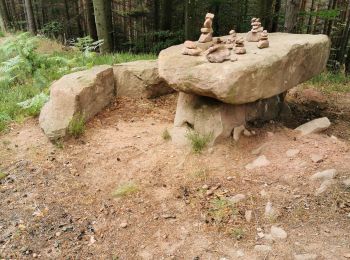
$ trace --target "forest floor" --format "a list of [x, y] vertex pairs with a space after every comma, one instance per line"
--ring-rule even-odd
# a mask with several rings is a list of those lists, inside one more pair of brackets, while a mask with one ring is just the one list
[[[253, 128], [257, 134], [251, 137], [242, 136], [238, 143], [230, 142], [219, 144], [205, 150], [200, 154], [193, 153], [189, 147], [177, 147], [162, 138], [165, 129], [171, 129], [176, 107], [176, 94], [153, 100], [118, 99], [105, 111], [89, 122], [84, 136], [55, 144], [50, 143], [39, 127], [37, 119], [29, 119], [22, 124], [12, 124], [10, 132], [0, 135], [0, 210], [0, 258], [13, 259], [218, 259], [345, 259], [350, 257], [350, 191], [342, 182], [350, 177], [350, 94], [322, 94], [317, 91], [300, 89], [292, 90], [288, 99], [293, 109], [293, 118], [287, 122], [272, 122]], [[319, 116], [329, 116], [333, 126], [323, 133], [300, 137], [291, 128]], [[310, 176], [319, 171], [335, 168], [338, 174], [332, 186], [318, 196], [315, 192], [320, 186], [320, 182], [310, 180]], [[271, 162], [269, 166], [248, 170], [244, 167], [259, 155], [264, 155]], [[287, 239], [271, 239], [270, 233], [271, 225], [281, 227], [287, 234]], [[300, 152], [289, 158], [285, 152], [290, 149], [296, 149]], [[272, 205], [271, 217], [265, 217], [266, 205]], [[246, 197], [237, 203], [232, 202], [237, 194], [242, 194]], [[322, 157], [317, 163], [311, 160], [314, 155]], [[260, 151], [251, 152], [260, 147]]]

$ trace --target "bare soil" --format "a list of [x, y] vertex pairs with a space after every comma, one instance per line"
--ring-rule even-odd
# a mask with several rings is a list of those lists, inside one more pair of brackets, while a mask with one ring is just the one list
[[[0, 259], [30, 259], [35, 257], [41, 259], [294, 259], [295, 254], [316, 254], [318, 259], [343, 259], [350, 254], [350, 192], [342, 183], [350, 174], [349, 125], [350, 99], [349, 95], [325, 97], [327, 101], [314, 104], [298, 90], [287, 97], [292, 106], [293, 117], [288, 121], [272, 122], [255, 129], [257, 135], [250, 137], [242, 136], [238, 143], [230, 142], [219, 144], [198, 154], [193, 153], [189, 147], [177, 147], [162, 138], [163, 131], [172, 127], [176, 106], [176, 94], [154, 100], [118, 99], [112, 106], [88, 123], [86, 133], [80, 138], [54, 144], [50, 143], [39, 127], [36, 119], [28, 119], [23, 125], [13, 125], [10, 132], [0, 136], [0, 171], [8, 175], [0, 181]], [[296, 132], [288, 128], [313, 118], [327, 115], [334, 124], [325, 133], [299, 137]], [[317, 197], [315, 193], [321, 182], [309, 180], [314, 173], [331, 168], [338, 169], [335, 184]], [[271, 163], [267, 166], [247, 171], [244, 166], [258, 157], [251, 152], [262, 146], [261, 152]], [[273, 241], [258, 237], [258, 233], [268, 234], [272, 225], [280, 226], [288, 233], [287, 239]], [[120, 197], [112, 195], [118, 187], [124, 187], [131, 183], [138, 190]], [[268, 218], [264, 217], [265, 205], [271, 202], [276, 214]], [[229, 199], [236, 194], [244, 194], [247, 198], [235, 204], [229, 203]], [[271, 251], [263, 253], [254, 250], [255, 245], [271, 245]], [[292, 158], [286, 156], [287, 149], [299, 149], [300, 153]], [[320, 154], [323, 158], [321, 162], [315, 163], [309, 158], [313, 154]], [[252, 218], [249, 223], [244, 216], [248, 210], [252, 210]], [[205, 186], [213, 191], [208, 193]]]

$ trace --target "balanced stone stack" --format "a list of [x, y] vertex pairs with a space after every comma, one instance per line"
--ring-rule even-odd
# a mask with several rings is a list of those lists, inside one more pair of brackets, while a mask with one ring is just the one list
[[241, 37], [240, 38], [236, 40], [235, 45], [236, 43], [235, 53], [238, 54], [245, 54], [246, 52], [246, 50], [244, 46], [244, 39], [245, 38]]
[[207, 13], [205, 18], [205, 22], [204, 23], [203, 28], [201, 28], [201, 33], [202, 33], [200, 37], [199, 42], [202, 43], [210, 42], [212, 41], [212, 37], [213, 31], [212, 26], [214, 15], [215, 14]]
[[261, 27], [261, 23], [259, 18], [253, 18], [251, 21], [252, 28], [250, 32], [249, 31], [246, 38], [248, 42], [258, 42], [260, 40], [260, 36], [264, 29]]
[[[210, 46], [214, 45], [206, 55], [192, 56], [182, 56], [183, 45], [173, 46], [162, 51], [159, 56], [159, 74], [171, 87], [180, 92], [175, 119], [175, 123], [173, 131], [173, 140], [186, 142], [185, 133], [192, 129], [203, 135], [211, 134], [213, 143], [227, 137], [231, 136], [234, 129], [252, 120], [269, 120], [275, 118], [284, 107], [283, 98], [285, 91], [321, 73], [325, 68], [330, 53], [330, 39], [325, 35], [310, 35], [279, 33], [271, 33], [267, 40], [267, 33], [262, 33], [259, 20], [253, 20], [255, 31], [249, 34], [260, 32], [259, 39], [254, 42], [245, 42], [240, 38], [248, 35], [239, 33], [235, 42], [237, 52], [243, 52], [242, 47], [246, 51], [245, 55], [237, 55], [239, 59], [235, 62], [212, 63], [208, 61], [208, 56], [222, 52], [222, 47], [218, 46], [216, 41], [208, 42], [200, 46], [204, 54]], [[220, 37], [224, 45], [232, 35]], [[269, 48], [256, 48], [266, 46], [266, 41], [269, 41]]]
[[267, 48], [269, 47], [268, 34], [266, 30], [264, 30], [261, 34], [260, 39], [258, 43], [257, 47], [261, 49], [263, 48]]

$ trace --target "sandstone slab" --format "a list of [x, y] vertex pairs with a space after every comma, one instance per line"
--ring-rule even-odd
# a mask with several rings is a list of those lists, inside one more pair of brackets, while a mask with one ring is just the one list
[[93, 117], [111, 102], [115, 96], [113, 70], [111, 66], [104, 65], [94, 67], [91, 69], [70, 74], [64, 76], [59, 80], [53, 83], [51, 87], [50, 98], [49, 102], [45, 104], [40, 114], [39, 121], [41, 127], [47, 136], [52, 140], [64, 137], [66, 133], [69, 124], [74, 115], [78, 113], [84, 116], [85, 120], [87, 120]]
[[328, 118], [326, 117], [321, 118], [315, 119], [300, 126], [295, 129], [295, 130], [299, 131], [302, 136], [314, 133], [317, 133], [322, 131], [330, 127], [331, 124]]
[[[168, 86], [168, 85], [164, 80], [159, 77], [158, 68], [158, 64], [156, 60], [146, 60], [144, 61], [139, 61], [117, 64], [113, 66], [114, 75], [115, 79], [115, 87], [117, 96], [124, 96], [136, 98], [142, 97], [147, 98], [153, 98], [168, 94], [174, 92], [174, 90]], [[180, 56], [184, 57], [183, 55]]]
[[[159, 71], [160, 77], [164, 78], [169, 84], [173, 88], [179, 91], [204, 96], [212, 97], [226, 103], [235, 104], [241, 104], [253, 102], [260, 99], [265, 99], [280, 94], [293, 87], [309, 79], [323, 71], [329, 56], [330, 46], [330, 41], [328, 37], [324, 35], [315, 35], [276, 33], [269, 34], [270, 47], [265, 49], [258, 49], [255, 42], [248, 42], [244, 44], [248, 54], [238, 56], [237, 62], [209, 63], [204, 55], [196, 57], [181, 55], [184, 45], [173, 46], [162, 51], [159, 56]], [[226, 40], [230, 36], [226, 36], [221, 39]], [[200, 47], [205, 50], [204, 46]]]

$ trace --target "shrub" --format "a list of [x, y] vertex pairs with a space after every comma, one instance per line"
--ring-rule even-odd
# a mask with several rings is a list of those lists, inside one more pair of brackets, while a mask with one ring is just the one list
[[124, 197], [134, 193], [138, 191], [139, 190], [136, 184], [132, 182], [128, 183], [123, 184], [116, 188], [116, 190], [111, 194], [115, 197]]
[[202, 151], [208, 144], [212, 139], [212, 134], [204, 135], [202, 135], [195, 131], [189, 131], [186, 135], [186, 137], [190, 142], [192, 149], [195, 153], [201, 153]]
[[5, 33], [4, 32], [0, 30], [0, 37], [5, 37]]
[[165, 129], [162, 134], [162, 138], [166, 141], [167, 141], [171, 140], [171, 136], [168, 130], [169, 129]]
[[76, 138], [80, 137], [85, 131], [85, 116], [79, 113], [75, 115], [74, 115], [68, 126], [68, 134]]

